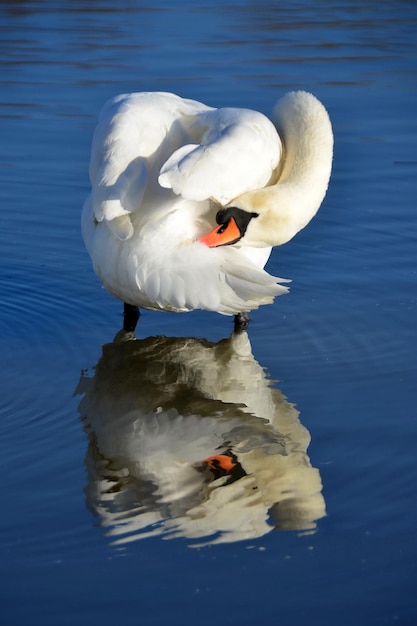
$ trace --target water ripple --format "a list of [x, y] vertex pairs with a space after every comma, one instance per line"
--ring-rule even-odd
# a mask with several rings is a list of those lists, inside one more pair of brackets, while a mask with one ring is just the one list
[[38, 358], [43, 354], [50, 354], [52, 344], [60, 347], [61, 353], [73, 354], [77, 343], [76, 334], [85, 315], [92, 327], [97, 326], [99, 318], [99, 312], [90, 299], [86, 283], [90, 276], [86, 274], [84, 278], [77, 276], [76, 285], [71, 287], [76, 278], [67, 272], [58, 269], [30, 268], [23, 265], [7, 269], [0, 274], [0, 289], [2, 296], [2, 306], [0, 319], [3, 330], [3, 358], [23, 350], [27, 359], [34, 355]]

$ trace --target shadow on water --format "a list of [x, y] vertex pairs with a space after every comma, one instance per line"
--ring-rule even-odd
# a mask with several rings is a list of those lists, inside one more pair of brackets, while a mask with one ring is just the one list
[[299, 413], [271, 383], [264, 370], [254, 358], [247, 333], [233, 333], [230, 338], [214, 343], [195, 338], [150, 337], [140, 340], [122, 330], [111, 343], [104, 345], [92, 378], [82, 373], [76, 392], [83, 395], [78, 407], [89, 439], [86, 461], [88, 480], [86, 491], [87, 505], [99, 519], [112, 546], [151, 536], [162, 535], [166, 538], [185, 537], [195, 546], [261, 537], [273, 529], [315, 531], [316, 521], [326, 514], [319, 471], [311, 466], [306, 451], [310, 441], [309, 433], [299, 420]]

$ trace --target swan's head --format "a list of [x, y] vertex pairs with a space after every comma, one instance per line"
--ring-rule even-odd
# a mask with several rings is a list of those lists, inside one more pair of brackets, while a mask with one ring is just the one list
[[271, 215], [271, 211], [268, 205], [268, 198], [264, 197], [264, 189], [253, 193], [244, 194], [233, 201], [233, 205], [220, 209], [217, 213], [216, 218], [217, 226], [208, 233], [199, 238], [200, 242], [211, 248], [228, 245], [238, 244], [247, 247], [270, 247], [284, 243], [293, 237], [299, 229], [299, 227], [294, 228], [294, 224], [288, 219], [286, 211], [276, 211], [275, 215]]
[[235, 244], [241, 240], [246, 234], [248, 227], [252, 220], [259, 217], [259, 213], [247, 211], [236, 207], [221, 208], [217, 213], [216, 218], [217, 225], [213, 230], [199, 238], [200, 242], [210, 247], [216, 247]]

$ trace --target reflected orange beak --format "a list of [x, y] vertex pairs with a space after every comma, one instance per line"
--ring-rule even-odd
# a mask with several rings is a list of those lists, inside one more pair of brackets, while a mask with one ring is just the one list
[[204, 462], [207, 463], [210, 468], [214, 470], [218, 470], [219, 469], [228, 472], [232, 470], [236, 465], [230, 456], [226, 455], [219, 454], [205, 459]]
[[241, 237], [241, 232], [233, 216], [226, 224], [217, 225], [213, 230], [198, 239], [198, 241], [209, 247], [216, 247], [226, 245], [230, 245], [237, 242]]

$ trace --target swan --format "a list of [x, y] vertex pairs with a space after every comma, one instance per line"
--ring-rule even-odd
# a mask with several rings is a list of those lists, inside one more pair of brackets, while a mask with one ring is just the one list
[[82, 236], [96, 272], [107, 292], [124, 302], [124, 329], [133, 331], [139, 316], [138, 308], [178, 312], [202, 309], [235, 316], [236, 322], [246, 328], [249, 312], [287, 292], [286, 280], [270, 275], [264, 268], [273, 247], [286, 243], [313, 218], [325, 197], [331, 173], [333, 149], [333, 134], [328, 112], [316, 97], [304, 90], [285, 94], [275, 106], [270, 119], [258, 111], [236, 108], [215, 108], [171, 93], [153, 92], [122, 94], [108, 101], [102, 109], [93, 138], [89, 173], [92, 189], [82, 209]]
[[120, 331], [112, 342], [104, 345], [98, 362], [89, 375], [84, 369], [75, 393], [80, 396], [79, 411], [89, 442], [86, 458], [88, 484], [85, 491], [89, 509], [95, 513], [113, 546], [151, 536], [184, 537], [199, 544], [230, 542], [263, 536], [274, 528], [314, 531], [318, 521], [326, 514], [320, 473], [311, 463], [307, 453], [311, 435], [300, 421], [299, 412], [271, 382], [269, 375], [254, 357], [247, 332], [232, 333], [230, 337], [214, 342], [192, 337], [151, 337], [136, 339], [133, 333]]

